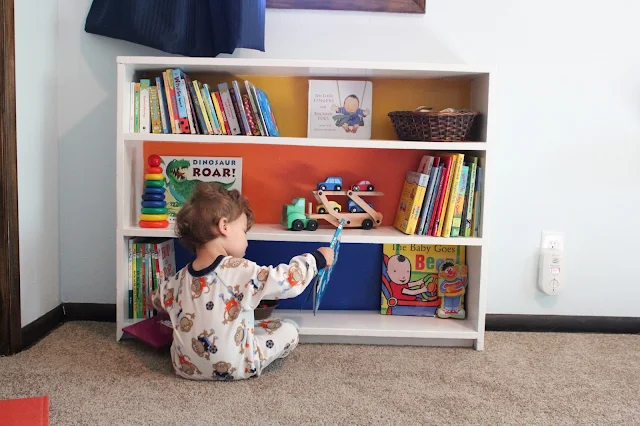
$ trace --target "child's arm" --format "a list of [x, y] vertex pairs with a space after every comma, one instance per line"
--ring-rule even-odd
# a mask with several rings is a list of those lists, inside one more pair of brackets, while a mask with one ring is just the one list
[[162, 297], [160, 289], [160, 285], [157, 289], [152, 291], [151, 293], [151, 297], [147, 298], [147, 307], [150, 309], [154, 309], [158, 311], [159, 312], [164, 312], [165, 310], [161, 301], [162, 301]]
[[330, 249], [322, 248], [327, 254], [328, 259], [319, 251], [296, 256], [286, 263], [275, 266], [261, 266], [245, 259], [227, 258], [219, 267], [217, 273], [221, 280], [235, 293], [239, 295], [238, 299], [243, 308], [252, 310], [256, 308], [262, 299], [279, 299], [294, 298], [302, 293], [321, 269], [333, 260], [333, 253]]

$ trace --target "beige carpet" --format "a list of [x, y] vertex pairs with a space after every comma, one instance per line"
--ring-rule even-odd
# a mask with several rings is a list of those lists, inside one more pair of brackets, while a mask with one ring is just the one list
[[258, 379], [229, 383], [212, 382], [198, 383], [175, 378], [167, 355], [154, 352], [133, 341], [115, 343], [115, 324], [76, 322], [63, 325], [31, 349], [12, 357], [0, 358], [0, 399], [49, 394], [52, 425], [249, 425], [253, 424], [330, 425], [497, 425], [506, 424], [529, 425], [640, 425], [640, 335], [617, 335], [510, 333], [487, 333], [485, 352], [481, 353], [468, 349], [321, 345], [302, 345], [286, 360], [278, 361]]

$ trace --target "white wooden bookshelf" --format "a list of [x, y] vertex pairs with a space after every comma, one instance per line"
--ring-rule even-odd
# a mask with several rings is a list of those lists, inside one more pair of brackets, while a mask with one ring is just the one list
[[[465, 151], [484, 158], [484, 173], [482, 215], [479, 238], [449, 238], [406, 235], [388, 225], [369, 230], [344, 229], [342, 240], [343, 244], [355, 243], [374, 244], [397, 243], [465, 245], [469, 275], [468, 289], [465, 295], [467, 318], [463, 320], [382, 315], [377, 311], [320, 311], [316, 317], [311, 311], [276, 310], [277, 316], [291, 318], [300, 325], [301, 341], [315, 343], [349, 343], [439, 346], [469, 346], [483, 351], [484, 339], [488, 260], [487, 255], [491, 174], [490, 157], [490, 124], [494, 119], [489, 100], [489, 83], [493, 72], [491, 68], [465, 65], [371, 62], [313, 61], [224, 58], [146, 57], [117, 57], [117, 64], [117, 228], [116, 278], [117, 310], [117, 340], [122, 337], [122, 328], [136, 321], [128, 318], [128, 285], [127, 240], [136, 237], [175, 237], [174, 229], [146, 229], [137, 226], [144, 167], [143, 146], [144, 141], [157, 142], [219, 144], [239, 144], [239, 150], [252, 145], [276, 145], [406, 150], [411, 151]], [[413, 142], [394, 140], [345, 140], [280, 137], [221, 136], [180, 134], [143, 134], [129, 133], [129, 83], [140, 78], [141, 73], [162, 71], [169, 68], [180, 68], [189, 73], [222, 73], [230, 75], [329, 78], [446, 79], [465, 80], [469, 82], [471, 107], [481, 113], [477, 125], [480, 131], [475, 141], [448, 143]], [[315, 231], [288, 231], [279, 224], [257, 223], [249, 232], [249, 240], [301, 242], [329, 242], [335, 229], [322, 227]], [[380, 286], [380, 282], [371, 282], [372, 286]]]

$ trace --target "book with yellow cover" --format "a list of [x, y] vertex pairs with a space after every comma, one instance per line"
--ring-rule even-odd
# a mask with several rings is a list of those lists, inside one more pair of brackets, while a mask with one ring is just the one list
[[398, 207], [394, 221], [394, 227], [403, 232], [410, 235], [414, 234], [419, 218], [420, 210], [422, 206], [429, 177], [427, 175], [412, 171], [408, 171], [406, 175]]
[[464, 154], [455, 154], [456, 161], [456, 165], [454, 169], [454, 173], [452, 183], [450, 189], [446, 214], [442, 231], [441, 236], [446, 237], [450, 236], [452, 227], [459, 190], [463, 164], [464, 162]]

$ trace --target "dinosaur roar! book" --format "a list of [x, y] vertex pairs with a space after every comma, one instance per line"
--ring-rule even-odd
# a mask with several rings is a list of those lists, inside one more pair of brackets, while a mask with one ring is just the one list
[[216, 182], [221, 184], [229, 190], [233, 189], [242, 190], [242, 158], [220, 157], [195, 157], [173, 156], [161, 156], [163, 172], [166, 186], [165, 199], [168, 210], [170, 224], [174, 222], [178, 211], [190, 197], [195, 187], [198, 182]]

